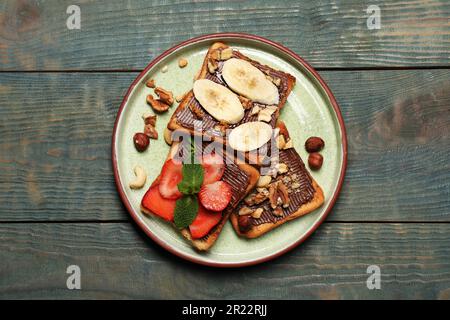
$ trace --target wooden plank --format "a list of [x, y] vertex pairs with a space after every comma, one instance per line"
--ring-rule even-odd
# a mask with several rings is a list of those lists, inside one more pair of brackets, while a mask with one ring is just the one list
[[[115, 190], [110, 160], [110, 144], [113, 124], [122, 96], [136, 74], [122, 73], [34, 73], [30, 74], [2, 73], [0, 77], [0, 203], [0, 221], [46, 220], [107, 220], [128, 218]], [[338, 99], [347, 125], [349, 144], [349, 166], [342, 192], [329, 220], [344, 221], [450, 221], [450, 165], [448, 161], [450, 154], [450, 95], [449, 88], [450, 70], [410, 71], [322, 72]]]
[[[46, 298], [50, 299], [73, 298], [97, 298], [224, 299], [389, 299], [450, 299], [450, 242], [449, 238], [450, 224], [364, 224], [326, 223], [302, 246], [276, 260], [259, 266], [242, 269], [222, 270], [203, 267], [187, 263], [161, 249], [127, 223], [89, 224], [0, 224], [2, 239], [0, 243], [0, 298]], [[67, 290], [66, 285], [66, 268], [70, 265], [78, 265], [81, 270], [81, 290]], [[381, 290], [369, 290], [366, 285], [368, 276], [367, 267], [375, 264], [381, 268]]]
[[203, 34], [221, 32], [243, 32], [257, 34], [281, 43], [301, 55], [316, 67], [324, 68], [390, 66], [422, 66], [449, 65], [450, 59], [450, 3], [446, 1], [371, 1], [371, 5], [378, 4], [381, 10], [381, 30], [367, 30], [368, 5], [356, 0], [348, 1], [225, 1], [148, 1], [142, 0], [125, 2], [120, 0], [84, 1], [79, 5], [81, 9], [81, 30], [69, 30], [66, 26], [68, 3], [59, 1], [40, 2], [33, 0], [5, 0], [0, 5], [0, 70], [7, 70], [94, 70], [142, 69], [154, 57], [179, 42]]

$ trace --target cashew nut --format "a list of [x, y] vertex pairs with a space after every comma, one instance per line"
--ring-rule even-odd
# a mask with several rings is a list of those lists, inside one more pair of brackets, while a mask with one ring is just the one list
[[142, 188], [145, 184], [147, 177], [147, 175], [145, 171], [141, 166], [137, 165], [134, 167], [134, 171], [136, 178], [128, 184], [131, 189], [138, 189]]

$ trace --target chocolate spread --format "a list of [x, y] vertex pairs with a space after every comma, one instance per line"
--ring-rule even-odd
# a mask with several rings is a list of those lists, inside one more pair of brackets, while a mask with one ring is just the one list
[[[286, 208], [281, 208], [284, 213], [280, 216], [275, 216], [271, 207], [268, 199], [261, 203], [252, 206], [248, 206], [251, 209], [263, 208], [263, 212], [258, 220], [252, 217], [251, 216], [250, 221], [252, 225], [258, 225], [266, 223], [274, 223], [285, 218], [298, 210], [303, 205], [309, 202], [313, 199], [315, 191], [312, 185], [312, 180], [299, 154], [292, 148], [285, 150], [280, 150], [279, 156], [280, 160], [280, 163], [285, 163], [289, 168], [287, 173], [277, 176], [276, 180], [282, 180], [286, 177], [290, 178], [289, 183], [283, 182], [287, 187], [289, 191], [290, 205]], [[247, 206], [244, 202], [241, 202], [234, 212], [238, 213], [243, 206]], [[292, 183], [296, 183], [299, 185], [296, 189], [292, 188]], [[248, 195], [257, 194], [256, 189]]]
[[[208, 132], [208, 134], [220, 136], [220, 133], [215, 128], [220, 122], [218, 121], [209, 114], [192, 95], [191, 99], [186, 104], [185, 108], [176, 111], [174, 115], [179, 125], [190, 130], [194, 130], [194, 120], [202, 120], [202, 128], [203, 132]], [[281, 108], [285, 103], [288, 93], [289, 75], [283, 72], [275, 70], [250, 59], [235, 50], [232, 57], [236, 58], [246, 60], [263, 72], [273, 77], [280, 78], [281, 81], [278, 89], [280, 97], [280, 101], [278, 107]], [[214, 74], [208, 73], [205, 78], [227, 87], [228, 87], [222, 77], [223, 60], [218, 62], [218, 67]], [[231, 129], [245, 123], [253, 121], [257, 121], [258, 115], [251, 115], [251, 110], [255, 102], [251, 107], [245, 110], [243, 119], [239, 123], [230, 125], [227, 127]], [[275, 128], [277, 117], [277, 112], [272, 114], [272, 119], [269, 124], [274, 128]], [[258, 103], [261, 108], [265, 108], [267, 106], [259, 103]]]

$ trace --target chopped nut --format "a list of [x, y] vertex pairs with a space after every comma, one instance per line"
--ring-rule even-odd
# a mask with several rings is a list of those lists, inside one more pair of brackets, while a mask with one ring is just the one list
[[278, 195], [277, 190], [277, 184], [275, 183], [271, 185], [270, 184], [269, 191], [269, 199], [272, 209], [275, 209], [277, 206]]
[[283, 212], [282, 208], [278, 207], [274, 209], [273, 214], [273, 215], [281, 217], [282, 215], [283, 217]]
[[279, 87], [281, 83], [281, 79], [277, 77], [273, 77], [272, 80], [273, 83], [278, 87]]
[[242, 96], [240, 96], [238, 97], [241, 103], [244, 108], [244, 109], [248, 109], [252, 107], [253, 104], [251, 100], [246, 98]]
[[164, 66], [161, 70], [162, 73], [166, 73], [168, 70], [168, 66], [166, 66], [168, 65]]
[[291, 183], [291, 178], [288, 176], [284, 176], [282, 179], [283, 183], [288, 184], [290, 181]]
[[208, 69], [209, 73], [214, 74], [215, 72], [218, 67], [218, 65], [216, 61], [211, 59], [208, 59]]
[[150, 79], [146, 81], [145, 85], [150, 88], [155, 88], [155, 83], [154, 79]]
[[144, 113], [142, 116], [143, 119], [145, 124], [147, 125], [148, 124], [155, 127], [156, 123], [157, 116], [150, 113]]
[[215, 50], [211, 52], [210, 57], [215, 60], [220, 60], [220, 58], [221, 54], [219, 50]]
[[265, 175], [264, 176], [260, 176], [257, 182], [257, 187], [265, 187], [269, 185], [272, 179], [271, 176]]
[[149, 124], [145, 124], [144, 128], [144, 132], [149, 138], [154, 139], [158, 139], [158, 133], [153, 125]]
[[288, 167], [285, 163], [280, 163], [278, 167], [278, 173], [282, 174], [287, 172], [289, 168]]
[[154, 111], [159, 112], [163, 112], [168, 110], [170, 106], [160, 100], [155, 99], [151, 94], [147, 96], [147, 103], [151, 106]]
[[173, 141], [172, 140], [172, 131], [166, 127], [164, 131], [164, 138], [165, 142], [169, 145], [172, 145]]
[[160, 100], [164, 103], [170, 106], [174, 103], [173, 93], [160, 87], [156, 87], [154, 90], [157, 95], [158, 95], [159, 99]]
[[258, 115], [258, 121], [269, 122], [272, 120], [272, 116], [271, 115], [266, 113], [267, 112], [260, 111]]
[[253, 193], [249, 195], [244, 199], [245, 204], [249, 206], [253, 206], [253, 205], [262, 203], [263, 201], [267, 199], [267, 194], [265, 193]]
[[258, 187], [255, 189], [259, 192], [257, 193], [262, 193], [266, 195], [268, 195], [268, 189], [264, 187]]
[[231, 58], [233, 54], [233, 52], [232, 48], [228, 47], [229, 48], [223, 49], [220, 53], [220, 60], [227, 60]]
[[182, 93], [184, 94], [181, 94], [175, 97], [175, 99], [177, 102], [181, 102], [185, 96], [186, 94], [187, 93]]
[[289, 206], [290, 202], [290, 200], [287, 187], [281, 182], [278, 185], [278, 189], [282, 202], [284, 208], [286, 208]]
[[284, 149], [286, 144], [285, 140], [283, 135], [279, 134], [276, 139], [276, 147], [279, 149]]
[[253, 218], [258, 219], [260, 218], [264, 210], [262, 209], [264, 208], [259, 208], [254, 211], [253, 212], [251, 215]]
[[253, 210], [248, 207], [244, 207], [246, 206], [242, 207], [239, 211], [239, 215], [248, 215], [253, 213]]
[[300, 188], [301, 185], [299, 184], [301, 183], [295, 182], [293, 183], [292, 183], [291, 187], [292, 189], [296, 189]]
[[188, 65], [188, 61], [184, 58], [180, 58], [178, 62], [178, 66], [181, 68], [183, 68], [187, 66]]
[[288, 149], [293, 148], [293, 143], [292, 139], [289, 139], [285, 144], [283, 149], [285, 150]]
[[272, 119], [272, 115], [277, 109], [277, 107], [275, 106], [267, 106], [267, 107], [261, 110], [258, 115], [258, 121], [270, 122]]
[[255, 115], [259, 113], [261, 109], [260, 108], [258, 105], [256, 105], [252, 108], [251, 113], [251, 115]]

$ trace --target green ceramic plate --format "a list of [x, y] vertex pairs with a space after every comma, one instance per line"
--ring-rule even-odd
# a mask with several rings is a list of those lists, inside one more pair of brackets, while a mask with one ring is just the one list
[[[274, 258], [298, 245], [316, 229], [329, 213], [339, 192], [345, 172], [347, 151], [345, 129], [339, 109], [333, 96], [321, 78], [310, 66], [294, 53], [278, 44], [256, 36], [241, 34], [215, 34], [199, 37], [182, 43], [165, 52], [151, 63], [132, 84], [119, 110], [114, 129], [112, 151], [114, 172], [118, 191], [126, 207], [139, 226], [156, 242], [178, 256], [200, 264], [227, 267], [251, 265]], [[144, 215], [140, 211], [140, 201], [151, 183], [159, 173], [169, 149], [161, 135], [172, 113], [176, 108], [176, 104], [166, 113], [158, 117], [157, 128], [161, 139], [151, 141], [149, 149], [143, 153], [138, 153], [133, 146], [132, 137], [135, 132], [141, 132], [143, 128], [142, 114], [151, 110], [145, 102], [146, 96], [153, 91], [145, 86], [146, 79], [154, 78], [158, 86], [172, 90], [175, 96], [184, 93], [192, 88], [194, 76], [199, 69], [209, 46], [216, 41], [223, 41], [255, 60], [294, 75], [298, 80], [281, 113], [281, 118], [286, 124], [297, 150], [303, 159], [307, 160], [307, 154], [303, 146], [306, 139], [311, 136], [320, 136], [325, 140], [326, 146], [322, 152], [325, 160], [321, 170], [311, 174], [322, 187], [325, 195], [325, 202], [323, 206], [312, 213], [285, 224], [259, 238], [249, 240], [238, 237], [229, 222], [225, 226], [218, 240], [209, 252], [201, 253], [194, 250], [172, 226], [162, 220]], [[128, 183], [134, 177], [133, 170], [135, 165], [140, 165], [146, 169], [148, 177], [145, 187], [140, 190], [129, 190]], [[177, 64], [180, 57], [186, 58], [189, 62], [187, 67], [180, 69]], [[169, 70], [165, 73], [160, 72], [165, 65]]]

